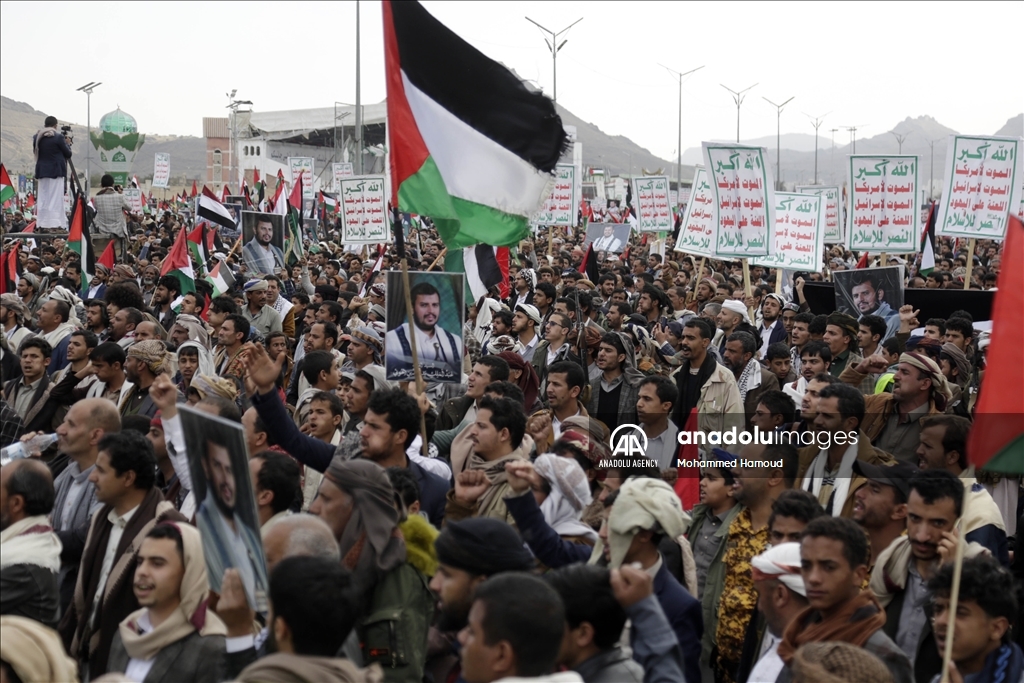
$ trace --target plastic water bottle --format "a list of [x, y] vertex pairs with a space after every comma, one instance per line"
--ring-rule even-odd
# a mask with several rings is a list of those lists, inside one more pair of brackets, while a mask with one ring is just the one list
[[35, 452], [42, 452], [58, 441], [58, 437], [55, 433], [38, 435], [27, 442], [16, 442], [6, 448], [0, 450], [0, 467], [5, 466], [14, 460], [31, 457], [31, 454]]

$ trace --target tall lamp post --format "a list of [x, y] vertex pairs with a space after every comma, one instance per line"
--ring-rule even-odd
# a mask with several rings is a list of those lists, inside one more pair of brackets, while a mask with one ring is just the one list
[[835, 183], [834, 155], [835, 153], [835, 132], [842, 130], [839, 128], [830, 129], [832, 144], [831, 156], [830, 165], [830, 178], [832, 183]]
[[528, 17], [525, 17], [527, 21], [532, 23], [546, 33], [551, 36], [550, 42], [546, 37], [545, 40], [551, 52], [553, 60], [553, 101], [557, 102], [557, 54], [568, 40], [563, 40], [559, 45], [558, 41], [558, 37], [565, 33], [584, 18], [582, 17], [566, 27], [556, 32], [548, 29]]
[[678, 77], [679, 92], [678, 103], [678, 131], [677, 154], [677, 206], [679, 203], [679, 199], [682, 195], [681, 176], [681, 138], [682, 126], [681, 122], [682, 114], [682, 81], [683, 77], [702, 69], [704, 65], [683, 73], [674, 70], [664, 65], [660, 65], [672, 74]]
[[84, 92], [87, 96], [87, 140], [86, 153], [87, 151], [85, 192], [88, 198], [91, 187], [91, 148], [92, 144], [91, 139], [91, 95], [94, 89], [100, 86], [102, 82], [91, 82], [77, 89], [80, 92]]
[[745, 98], [745, 93], [757, 85], [759, 85], [756, 83], [741, 91], [737, 92], [729, 88], [723, 84], [719, 84], [732, 94], [737, 108], [737, 129], [736, 142], [740, 143], [740, 108]]
[[812, 122], [812, 124], [815, 129], [815, 154], [814, 177], [814, 184], [818, 185], [818, 141], [819, 129], [828, 113], [817, 117], [811, 117], [805, 113], [805, 114]]
[[909, 135], [911, 133], [899, 134], [893, 131], [889, 131], [897, 140], [898, 144], [899, 154], [902, 154], [902, 145], [904, 141]]
[[782, 190], [781, 171], [781, 112], [785, 105], [792, 101], [795, 97], [794, 95], [781, 104], [777, 104], [765, 97], [762, 98], [777, 109], [777, 159], [776, 182], [776, 188]]
[[231, 157], [230, 174], [231, 182], [237, 182], [240, 189], [241, 187], [238, 172], [239, 167], [237, 163], [237, 144], [238, 146], [236, 121], [239, 107], [243, 105], [252, 105], [252, 102], [247, 100], [233, 100], [237, 90], [232, 90], [231, 93], [226, 94], [230, 101], [229, 105], [227, 105], [231, 112], [229, 132], [231, 137]]

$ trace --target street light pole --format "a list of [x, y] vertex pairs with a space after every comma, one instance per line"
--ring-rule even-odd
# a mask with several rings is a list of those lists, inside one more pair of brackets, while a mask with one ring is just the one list
[[902, 145], [904, 141], [910, 133], [902, 134], [895, 133], [893, 130], [889, 132], [896, 138], [898, 142], [899, 154], [902, 154]]
[[737, 92], [729, 88], [723, 84], [719, 84], [732, 94], [737, 107], [737, 129], [736, 142], [740, 143], [740, 108], [742, 103], [745, 98], [744, 94], [758, 84], [756, 83], [741, 91]]
[[545, 39], [545, 41], [551, 51], [553, 60], [553, 95], [552, 100], [557, 103], [557, 54], [567, 42], [567, 39], [558, 44], [558, 37], [566, 32], [583, 19], [582, 17], [560, 31], [555, 32], [548, 29], [528, 17], [525, 17], [527, 21], [532, 23], [543, 31], [551, 36], [551, 40]]
[[682, 115], [682, 78], [703, 68], [703, 65], [687, 72], [681, 73], [674, 70], [664, 65], [660, 65], [664, 68], [678, 77], [679, 90], [678, 99], [678, 131], [677, 154], [677, 206], [679, 203], [679, 199], [682, 195], [681, 176], [681, 141], [682, 125], [681, 121]]
[[356, 92], [355, 115], [356, 119], [355, 124], [356, 132], [356, 158], [355, 175], [362, 175], [363, 171], [363, 120], [361, 104], [360, 57], [360, 1], [356, 0], [356, 58], [355, 62], [356, 72]]
[[795, 97], [794, 95], [781, 104], [776, 104], [767, 98], [763, 97], [766, 102], [777, 108], [777, 161], [776, 184], [777, 189], [782, 189], [781, 182], [781, 112], [785, 105], [792, 101]]
[[938, 138], [929, 140], [929, 144], [931, 152], [930, 159], [929, 191], [928, 193], [929, 199], [933, 199], [934, 177], [934, 144], [944, 138]]
[[85, 192], [88, 199], [91, 187], [91, 148], [92, 144], [91, 139], [91, 95], [94, 89], [101, 85], [101, 82], [91, 82], [77, 89], [80, 92], [84, 92], [87, 96], [87, 141], [86, 150], [87, 154]]
[[834, 183], [835, 181], [834, 158], [835, 150], [835, 143], [834, 134], [840, 130], [840, 128], [834, 128], [830, 130], [831, 134], [832, 144], [830, 166], [830, 174], [831, 182]]
[[812, 124], [815, 129], [815, 154], [814, 177], [814, 184], [818, 185], [818, 142], [819, 128], [825, 117], [830, 113], [816, 117], [811, 117], [805, 113], [805, 114], [812, 122]]

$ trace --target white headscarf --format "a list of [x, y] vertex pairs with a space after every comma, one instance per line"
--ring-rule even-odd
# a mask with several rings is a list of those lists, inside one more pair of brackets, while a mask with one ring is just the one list
[[598, 538], [596, 532], [588, 525], [580, 521], [582, 510], [592, 502], [590, 487], [585, 473], [579, 464], [573, 459], [546, 453], [539, 456], [534, 464], [537, 473], [549, 483], [551, 492], [540, 506], [545, 521], [561, 536], [583, 536], [595, 543]]

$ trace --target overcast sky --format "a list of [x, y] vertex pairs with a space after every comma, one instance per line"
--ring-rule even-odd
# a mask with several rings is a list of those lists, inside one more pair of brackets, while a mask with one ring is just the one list
[[[1004, 31], [1023, 22], [1021, 3], [718, 3], [430, 2], [426, 8], [467, 41], [551, 93], [552, 63], [542, 32], [524, 19], [526, 15], [556, 32], [581, 17], [558, 56], [558, 103], [608, 133], [625, 135], [663, 158], [674, 160], [677, 146], [678, 82], [659, 63], [681, 71], [707, 65], [683, 81], [683, 149], [735, 136], [736, 107], [721, 83], [737, 91], [757, 83], [742, 106], [741, 135], [744, 139], [776, 133], [776, 111], [763, 97], [780, 103], [795, 95], [782, 114], [782, 132], [814, 133], [807, 116], [829, 113], [821, 129], [824, 147], [831, 128], [858, 125], [858, 138], [884, 133], [905, 117], [927, 114], [961, 133], [991, 134], [1024, 108], [1020, 92], [1018, 42]], [[355, 100], [355, 4], [351, 2], [202, 3], [53, 3], [1, 2], [0, 35], [4, 57], [2, 94], [70, 122], [86, 122], [86, 97], [75, 89], [90, 81], [103, 81], [92, 97], [92, 121], [118, 106], [136, 117], [143, 133], [201, 135], [202, 116], [223, 116], [231, 89], [260, 111], [326, 106]], [[363, 103], [385, 99], [380, 2], [361, 2]], [[836, 134], [837, 142], [849, 140], [846, 131]]]

